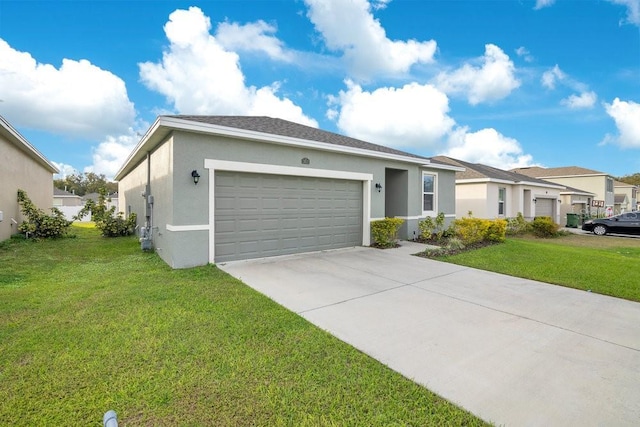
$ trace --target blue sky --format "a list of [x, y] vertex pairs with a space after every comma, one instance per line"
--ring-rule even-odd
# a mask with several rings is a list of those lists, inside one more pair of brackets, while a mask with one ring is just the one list
[[620, 176], [640, 172], [640, 0], [419, 0], [178, 1], [0, 1], [0, 113], [65, 173], [91, 171], [112, 176], [158, 114], [265, 115], [279, 117], [427, 156], [444, 154], [505, 169], [529, 165], [552, 167], [576, 165]]

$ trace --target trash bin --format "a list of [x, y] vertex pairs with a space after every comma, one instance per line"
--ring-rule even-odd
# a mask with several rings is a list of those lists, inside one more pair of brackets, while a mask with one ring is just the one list
[[579, 215], [575, 213], [568, 213], [566, 214], [567, 218], [567, 222], [566, 227], [575, 228], [577, 228], [579, 223]]

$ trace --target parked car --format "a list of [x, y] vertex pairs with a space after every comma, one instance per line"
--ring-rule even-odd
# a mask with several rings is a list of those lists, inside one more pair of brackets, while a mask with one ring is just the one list
[[640, 212], [636, 211], [632, 212], [629, 212], [607, 218], [603, 218], [588, 220], [582, 225], [582, 230], [589, 231], [597, 235], [604, 235], [609, 233], [626, 234], [640, 234]]

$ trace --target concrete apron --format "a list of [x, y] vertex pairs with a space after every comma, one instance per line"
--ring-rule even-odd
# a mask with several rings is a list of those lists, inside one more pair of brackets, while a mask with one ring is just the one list
[[488, 421], [498, 424], [523, 426], [614, 425], [638, 425], [640, 421], [640, 304], [619, 299], [410, 256], [425, 247], [411, 242], [403, 242], [403, 248], [380, 250], [363, 247], [224, 264], [218, 267], [284, 306], [400, 373]]

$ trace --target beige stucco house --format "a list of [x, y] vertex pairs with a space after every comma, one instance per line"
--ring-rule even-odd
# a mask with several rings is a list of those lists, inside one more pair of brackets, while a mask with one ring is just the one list
[[537, 178], [542, 179], [584, 191], [584, 192], [593, 194], [593, 198], [587, 197], [587, 204], [583, 204], [584, 200], [575, 200], [571, 201], [571, 207], [573, 212], [579, 213], [583, 211], [593, 216], [612, 215], [614, 212], [615, 200], [614, 177], [604, 172], [589, 169], [575, 166], [567, 167], [545, 168], [541, 167], [529, 167], [513, 169], [511, 171]]
[[456, 173], [456, 211], [459, 216], [465, 216], [470, 210], [474, 217], [490, 219], [516, 217], [519, 212], [528, 220], [540, 216], [549, 216], [557, 223], [561, 223], [560, 208], [561, 202], [560, 193], [565, 190], [565, 186], [543, 180], [477, 163], [471, 163], [444, 156], [436, 156], [432, 160], [465, 169]]
[[13, 234], [17, 233], [17, 226], [23, 220], [17, 200], [17, 193], [19, 189], [24, 190], [36, 206], [46, 211], [52, 207], [53, 195], [53, 174], [58, 172], [57, 168], [49, 161], [0, 115], [0, 157], [2, 164], [0, 171], [0, 241], [7, 239]]
[[623, 213], [637, 210], [638, 202], [637, 196], [638, 186], [619, 181], [614, 181], [614, 188], [615, 196], [614, 200], [616, 213]]

